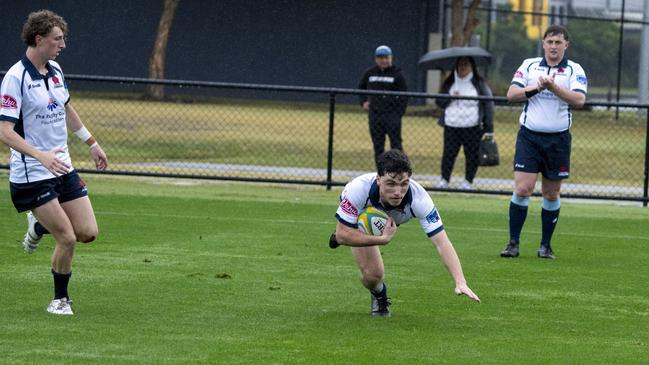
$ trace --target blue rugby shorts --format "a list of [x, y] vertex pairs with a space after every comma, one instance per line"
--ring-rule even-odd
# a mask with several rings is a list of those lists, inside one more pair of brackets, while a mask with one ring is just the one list
[[53, 178], [29, 183], [10, 183], [10, 190], [12, 201], [17, 211], [20, 212], [31, 210], [52, 200], [58, 198], [59, 202], [62, 203], [86, 196], [88, 195], [86, 185], [81, 179], [74, 169], [70, 173]]
[[534, 173], [542, 173], [543, 177], [552, 180], [559, 180], [568, 178], [570, 173], [571, 135], [569, 130], [555, 133], [548, 133], [536, 132], [522, 126], [518, 133], [516, 144], [516, 149], [514, 159], [514, 171]]

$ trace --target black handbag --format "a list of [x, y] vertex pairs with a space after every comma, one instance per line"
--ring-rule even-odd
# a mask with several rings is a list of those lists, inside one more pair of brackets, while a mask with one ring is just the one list
[[479, 166], [495, 166], [499, 165], [499, 156], [498, 147], [496, 141], [492, 138], [485, 138], [480, 141], [479, 150]]

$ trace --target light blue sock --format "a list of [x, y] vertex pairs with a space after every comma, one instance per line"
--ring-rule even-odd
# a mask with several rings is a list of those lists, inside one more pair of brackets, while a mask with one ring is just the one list
[[529, 196], [525, 197], [523, 197], [519, 196], [515, 193], [512, 194], [511, 202], [512, 202], [517, 205], [527, 207], [529, 203]]
[[542, 204], [542, 208], [549, 211], [554, 211], [560, 209], [560, 199], [558, 198], [557, 200], [551, 201], [545, 198], [543, 198]]

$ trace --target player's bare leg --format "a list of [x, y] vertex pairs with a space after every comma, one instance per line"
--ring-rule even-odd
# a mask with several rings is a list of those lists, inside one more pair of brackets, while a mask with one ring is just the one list
[[390, 304], [387, 294], [387, 287], [383, 281], [384, 277], [384, 266], [380, 250], [378, 246], [369, 246], [367, 247], [352, 247], [352, 253], [354, 256], [361, 275], [361, 281], [366, 288], [371, 292], [372, 306], [371, 314], [374, 316], [390, 316], [389, 306]]
[[32, 210], [38, 220], [50, 233], [53, 237], [56, 243], [51, 262], [55, 291], [54, 298], [47, 309], [49, 313], [65, 315], [71, 315], [73, 314], [69, 304], [69, 296], [67, 292], [68, 283], [71, 276], [71, 267], [76, 239], [72, 225], [65, 212], [56, 198]]
[[366, 247], [351, 247], [352, 253], [355, 259], [361, 275], [361, 281], [366, 288], [370, 290], [380, 290], [383, 282], [384, 272], [384, 266], [379, 247], [377, 246], [370, 246]]
[[72, 225], [77, 242], [88, 243], [94, 241], [98, 235], [98, 227], [92, 206], [89, 198], [87, 196], [63, 203], [61, 205]]
[[73, 314], [70, 307], [71, 303], [67, 289], [71, 273], [75, 246], [77, 241], [90, 242], [97, 238], [98, 230], [96, 220], [88, 197], [83, 197], [60, 204], [57, 200], [53, 200], [33, 210], [34, 214], [42, 225], [46, 228], [56, 241], [56, 245], [52, 257], [52, 273], [54, 278], [55, 292], [54, 298], [48, 307], [49, 313], [68, 315]]
[[48, 230], [55, 240], [56, 244], [52, 260], [52, 269], [58, 272], [70, 272], [71, 268], [71, 263], [74, 251], [74, 246], [76, 242], [76, 236], [74, 233], [73, 227], [65, 212], [56, 198], [43, 205], [33, 209], [33, 213], [41, 224]]
[[533, 173], [518, 171], [514, 172], [515, 183], [515, 187], [514, 191], [517, 195], [530, 197], [534, 191], [538, 173]]

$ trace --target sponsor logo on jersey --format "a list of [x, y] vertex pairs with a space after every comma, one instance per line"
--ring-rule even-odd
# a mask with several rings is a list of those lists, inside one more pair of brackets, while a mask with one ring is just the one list
[[6, 94], [2, 96], [1, 107], [5, 109], [16, 109], [17, 107], [17, 103], [16, 99], [11, 96], [7, 94]]
[[514, 75], [514, 78], [522, 78], [524, 77], [523, 73], [519, 70], [517, 70]]
[[427, 222], [430, 223], [436, 223], [438, 222], [440, 218], [437, 210], [435, 209], [437, 208], [433, 208], [433, 209], [426, 217]]
[[59, 88], [64, 86], [61, 82], [59, 78], [55, 75], [53, 77], [52, 75], [52, 80], [55, 85], [54, 84], [54, 88]]
[[585, 75], [577, 75], [576, 78], [577, 82], [578, 82], [583, 85], [586, 85], [587, 83], [587, 79]]
[[54, 99], [50, 98], [48, 103], [47, 108], [50, 111], [52, 111], [58, 107], [58, 103]]
[[369, 78], [369, 82], [378, 82], [393, 83], [394, 81], [394, 77], [384, 76], [370, 76]]
[[36, 83], [34, 84], [29, 84], [28, 86], [28, 90], [33, 88], [37, 88], [42, 86], [42, 84], [40, 83]]
[[352, 216], [357, 217], [358, 215], [358, 211], [351, 203], [347, 198], [345, 198], [341, 201], [340, 205], [340, 209], [341, 208], [343, 212]]

